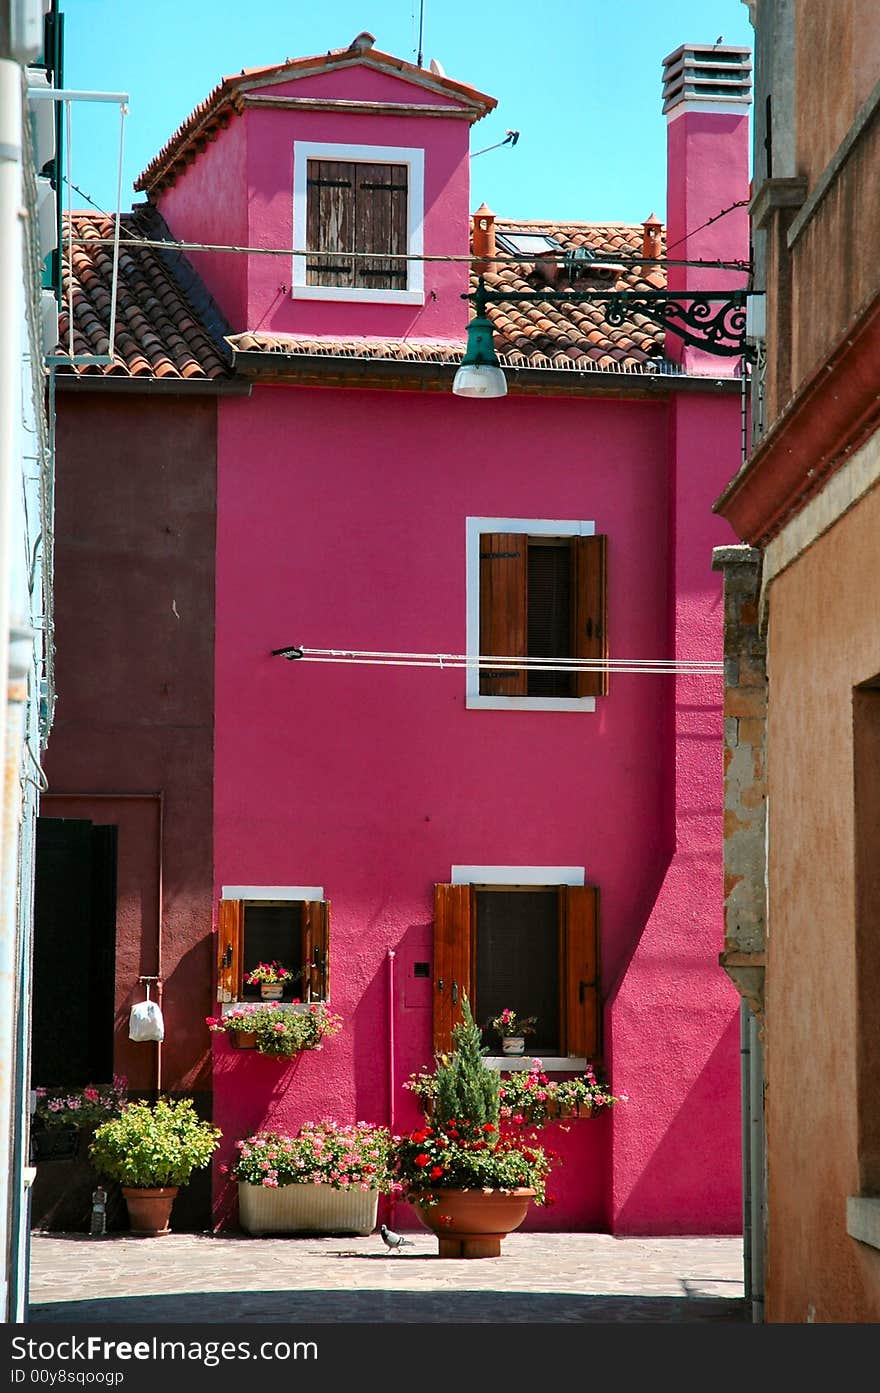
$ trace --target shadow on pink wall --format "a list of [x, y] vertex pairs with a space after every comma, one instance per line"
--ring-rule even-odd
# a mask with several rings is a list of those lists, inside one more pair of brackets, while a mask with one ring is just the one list
[[[705, 1232], [705, 1217], [712, 1215], [712, 1233], [735, 1234], [742, 1232], [742, 1209], [741, 1188], [732, 1187], [730, 1173], [739, 1168], [741, 1151], [740, 1110], [728, 1108], [726, 1099], [732, 1061], [739, 1053], [739, 1018], [737, 1012], [730, 1021], [673, 1119], [662, 1124], [662, 1134], [618, 1211], [614, 1231], [619, 1234], [657, 1236]], [[721, 1174], [716, 1163], [719, 1152], [730, 1156], [731, 1166]], [[657, 1214], [676, 1214], [679, 1220], [658, 1224]], [[705, 1119], [715, 1116], [716, 1128], [705, 1128]], [[644, 1112], [651, 1104], [643, 1099], [640, 1107]], [[720, 1096], [726, 1100], [723, 1108], [716, 1105]]]

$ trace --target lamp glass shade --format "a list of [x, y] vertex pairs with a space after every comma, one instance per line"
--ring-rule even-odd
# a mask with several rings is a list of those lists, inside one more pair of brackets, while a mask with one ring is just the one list
[[460, 396], [486, 398], [497, 398], [505, 396], [507, 392], [506, 378], [500, 367], [483, 364], [463, 364], [456, 373], [453, 383], [453, 393]]

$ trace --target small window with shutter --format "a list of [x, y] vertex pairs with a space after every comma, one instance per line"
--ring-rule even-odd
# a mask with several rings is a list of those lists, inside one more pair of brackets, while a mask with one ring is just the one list
[[244, 980], [259, 962], [277, 961], [294, 973], [293, 979], [285, 984], [282, 1000], [316, 1001], [329, 999], [329, 934], [330, 902], [322, 899], [282, 900], [240, 898], [224, 898], [219, 902], [218, 925], [218, 1001], [223, 1002], [261, 999], [259, 986], [251, 986]]
[[468, 653], [479, 652], [480, 662], [469, 669], [468, 705], [497, 707], [509, 704], [520, 709], [595, 709], [595, 697], [608, 695], [608, 673], [600, 665], [608, 658], [607, 581], [607, 537], [595, 533], [591, 524], [538, 524], [508, 519], [468, 519]]
[[424, 296], [423, 236], [422, 232], [424, 151], [410, 148], [351, 146], [294, 142], [294, 261], [292, 291], [294, 297], [423, 303]]

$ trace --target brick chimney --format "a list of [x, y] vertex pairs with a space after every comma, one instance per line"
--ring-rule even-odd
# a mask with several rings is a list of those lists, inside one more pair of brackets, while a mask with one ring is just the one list
[[[751, 52], [748, 48], [718, 45], [682, 45], [663, 61], [663, 110], [667, 118], [667, 198], [666, 247], [669, 258], [681, 260], [748, 260], [749, 251], [749, 110], [751, 103]], [[746, 275], [709, 267], [668, 267], [669, 289], [712, 290], [744, 288]], [[674, 334], [667, 334], [666, 355], [696, 373], [730, 377], [737, 371], [738, 361], [706, 354], [703, 350], [685, 346]], [[743, 205], [718, 216], [736, 202]]]
[[496, 256], [495, 215], [484, 202], [472, 216], [471, 252], [474, 257], [481, 258], [473, 263], [473, 271], [478, 276], [485, 275], [487, 271], [494, 269], [494, 260]]
[[642, 255], [645, 260], [660, 258], [661, 253], [661, 240], [662, 224], [653, 211], [642, 224], [643, 232]]

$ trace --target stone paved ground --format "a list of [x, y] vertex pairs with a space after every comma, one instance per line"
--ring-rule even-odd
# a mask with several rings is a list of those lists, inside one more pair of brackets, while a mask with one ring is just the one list
[[750, 1323], [743, 1291], [742, 1241], [739, 1237], [677, 1238], [616, 1238], [602, 1234], [511, 1234], [504, 1240], [501, 1258], [484, 1260], [439, 1260], [434, 1235], [411, 1232], [413, 1243], [399, 1254], [387, 1254], [377, 1233], [366, 1238], [257, 1238], [241, 1235], [173, 1234], [157, 1239], [138, 1239], [122, 1233], [95, 1240], [83, 1234], [33, 1233], [31, 1246], [30, 1321], [67, 1323], [190, 1322], [235, 1323], [425, 1322], [460, 1323], [533, 1322]]

